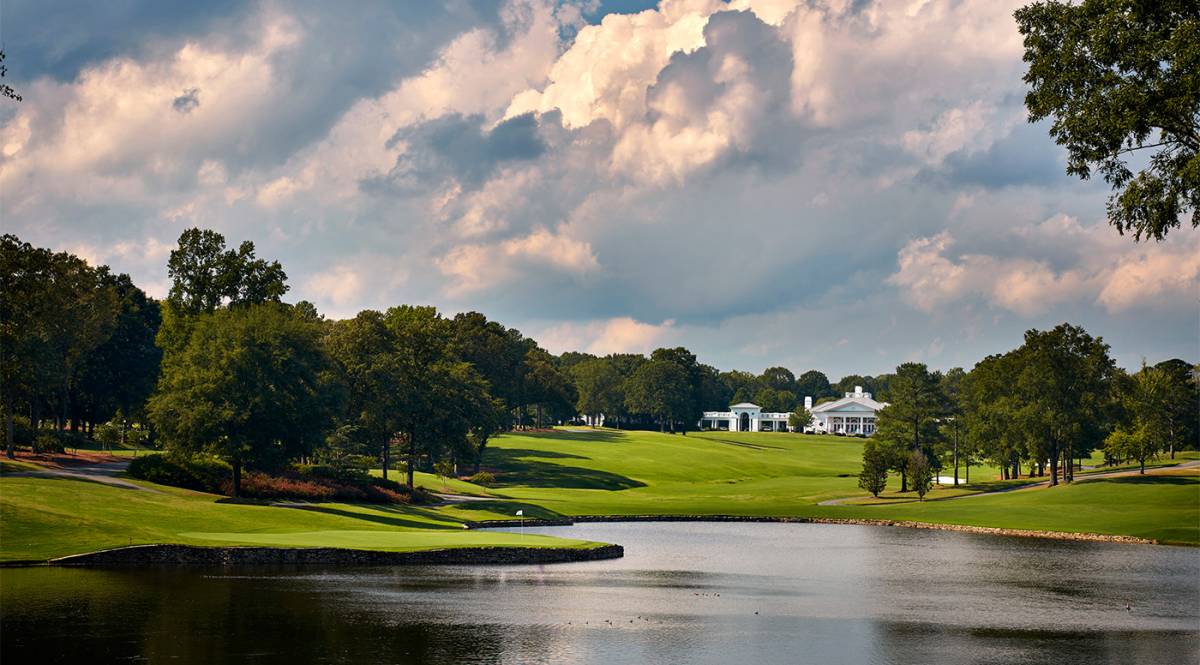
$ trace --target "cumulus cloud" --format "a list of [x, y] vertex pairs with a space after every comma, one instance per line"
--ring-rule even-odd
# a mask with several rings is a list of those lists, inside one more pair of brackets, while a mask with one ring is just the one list
[[569, 237], [565, 226], [561, 226], [553, 232], [544, 228], [536, 228], [528, 235], [503, 241], [495, 245], [472, 244], [455, 247], [435, 263], [441, 271], [455, 280], [448, 290], [449, 295], [460, 295], [474, 291], [502, 287], [533, 266], [540, 266], [580, 281], [599, 269], [599, 263], [589, 244]]
[[1021, 42], [1011, 12], [1028, 0], [948, 0], [865, 2], [847, 0], [667, 0], [636, 14], [607, 13], [587, 26], [595, 2], [395, 3], [365, 0], [353, 12], [304, 0], [235, 0], [203, 14], [179, 7], [180, 22], [144, 18], [138, 2], [112, 9], [124, 20], [63, 17], [23, 20], [46, 61], [21, 86], [27, 101], [0, 112], [0, 193], [6, 229], [44, 246], [63, 247], [62, 238], [145, 284], [166, 284], [165, 251], [189, 225], [217, 229], [232, 241], [254, 240], [261, 256], [282, 261], [300, 298], [337, 317], [412, 301], [482, 311], [515, 327], [537, 326], [580, 348], [627, 350], [661, 342], [683, 343], [724, 368], [761, 360], [868, 373], [913, 354], [960, 364], [1021, 325], [1040, 325], [1065, 310], [1126, 332], [1152, 326], [1160, 349], [1187, 337], [1179, 303], [1195, 304], [1197, 250], [1186, 230], [1157, 245], [1132, 245], [1099, 220], [1106, 190], [1063, 177], [1062, 153], [1040, 127], [1024, 124]]
[[1132, 309], [1158, 309], [1170, 307], [1196, 293], [1200, 283], [1200, 244], [1194, 236], [1175, 236], [1162, 243], [1132, 247], [1127, 239], [1118, 237], [1108, 225], [1100, 224], [1085, 228], [1074, 218], [1059, 214], [1041, 224], [1018, 232], [1021, 240], [1029, 244], [1070, 246], [1079, 260], [1057, 269], [1047, 261], [1018, 256], [997, 256], [985, 254], [953, 254], [954, 239], [948, 230], [932, 237], [912, 239], [898, 254], [898, 270], [888, 278], [888, 283], [900, 288], [908, 302], [925, 311], [935, 311], [976, 296], [984, 298], [990, 306], [1030, 317], [1058, 306], [1085, 300], [1116, 314]]
[[657, 326], [637, 321], [627, 316], [601, 321], [594, 321], [582, 324], [566, 323], [548, 328], [540, 332], [537, 337], [542, 346], [551, 352], [558, 354], [567, 351], [582, 351], [600, 356], [616, 353], [635, 353], [648, 354], [654, 349], [667, 344], [675, 321], [668, 320]]

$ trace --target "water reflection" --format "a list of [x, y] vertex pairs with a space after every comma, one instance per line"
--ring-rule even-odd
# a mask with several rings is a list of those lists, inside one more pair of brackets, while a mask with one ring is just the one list
[[867, 663], [958, 662], [1200, 662], [1200, 560], [1189, 549], [1006, 538], [959, 533], [828, 525], [674, 523], [670, 524], [592, 524], [535, 531], [624, 544], [625, 559], [545, 566], [404, 568], [239, 567], [66, 569], [10, 569], [0, 572], [0, 646], [5, 663], [103, 661], [397, 663], [629, 663], [830, 662]]

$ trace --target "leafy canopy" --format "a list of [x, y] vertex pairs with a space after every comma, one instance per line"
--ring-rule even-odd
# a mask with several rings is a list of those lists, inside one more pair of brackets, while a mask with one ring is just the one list
[[[1115, 190], [1107, 205], [1110, 222], [1122, 234], [1131, 231], [1136, 242], [1144, 238], [1162, 239], [1190, 209], [1192, 226], [1200, 226], [1200, 159], [1197, 155], [1200, 144], [1200, 4], [1193, 0], [1084, 0], [1080, 5], [1051, 0], [1031, 4], [1014, 13], [1025, 45], [1024, 61], [1030, 64], [1024, 80], [1032, 86], [1025, 100], [1031, 123], [1052, 117], [1051, 136], [1068, 150], [1068, 173], [1087, 180], [1095, 168]], [[1136, 173], [1126, 160], [1138, 150], [1152, 151], [1147, 165]]]

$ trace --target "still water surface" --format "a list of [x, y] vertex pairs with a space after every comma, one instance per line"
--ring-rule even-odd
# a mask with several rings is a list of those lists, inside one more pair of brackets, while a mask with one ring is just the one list
[[475, 663], [1200, 663], [1200, 551], [1184, 548], [1070, 542], [864, 526], [791, 524], [592, 524], [525, 531], [624, 544], [627, 556], [621, 560], [550, 565], [363, 568], [331, 567], [117, 567], [101, 569], [6, 569], [0, 573], [0, 651], [5, 664], [30, 662]]

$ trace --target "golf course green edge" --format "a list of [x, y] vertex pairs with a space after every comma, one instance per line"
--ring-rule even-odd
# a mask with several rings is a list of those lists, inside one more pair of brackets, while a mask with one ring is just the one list
[[153, 565], [468, 565], [503, 564], [536, 564], [602, 560], [619, 558], [624, 555], [623, 546], [610, 544], [589, 548], [522, 547], [472, 547], [402, 551], [365, 550], [323, 547], [301, 548], [257, 547], [210, 547], [168, 544], [155, 544], [124, 547], [57, 558], [44, 562], [7, 562], [4, 566], [31, 565], [77, 566], [130, 564]]

